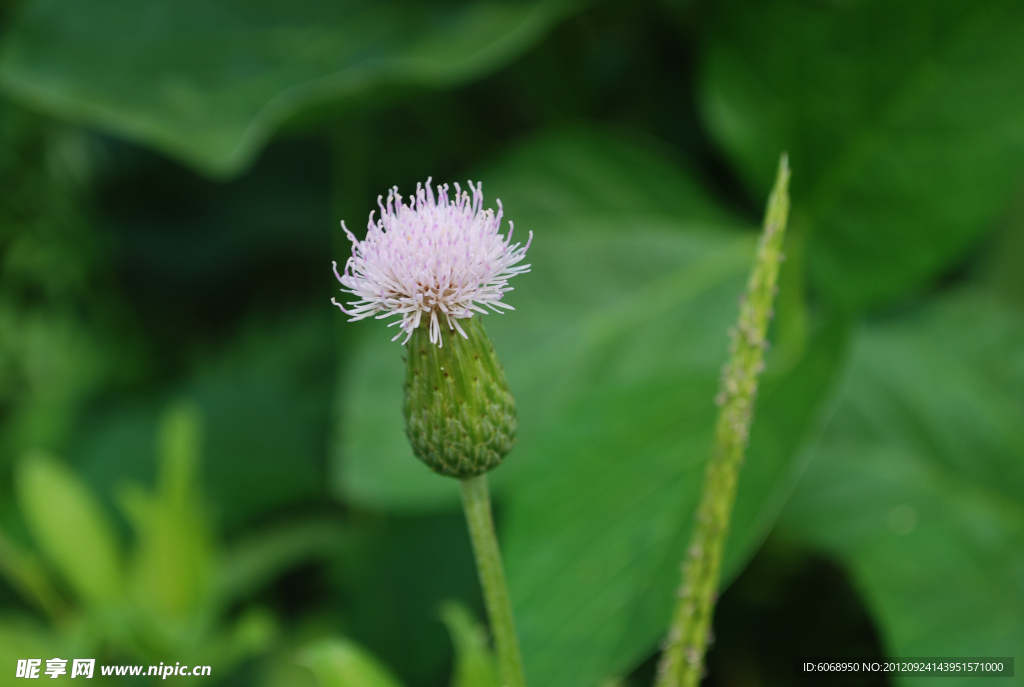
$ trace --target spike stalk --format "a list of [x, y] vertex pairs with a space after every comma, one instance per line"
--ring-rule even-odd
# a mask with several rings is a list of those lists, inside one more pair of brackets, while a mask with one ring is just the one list
[[738, 476], [747, 445], [760, 374], [762, 370], [767, 328], [771, 318], [789, 206], [788, 185], [790, 173], [785, 153], [780, 160], [775, 186], [768, 200], [763, 233], [758, 244], [755, 260], [741, 304], [737, 327], [731, 331], [730, 357], [724, 369], [716, 402], [720, 407], [715, 429], [713, 449], [708, 463], [692, 536], [682, 565], [683, 578], [657, 674], [655, 687], [696, 687], [702, 678], [710, 628], [720, 581], [722, 558], [735, 499]]

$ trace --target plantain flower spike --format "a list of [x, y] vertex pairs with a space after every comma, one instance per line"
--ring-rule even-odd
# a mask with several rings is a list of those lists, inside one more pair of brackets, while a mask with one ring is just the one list
[[397, 326], [408, 350], [404, 405], [406, 432], [416, 456], [437, 473], [459, 478], [476, 476], [495, 468], [513, 447], [517, 425], [515, 404], [504, 373], [478, 315], [515, 309], [503, 301], [510, 278], [529, 271], [530, 265], [521, 264], [532, 241], [532, 232], [525, 246], [512, 242], [513, 224], [505, 236], [499, 233], [503, 211], [499, 199], [497, 212], [483, 208], [482, 184], [469, 182], [470, 194], [454, 183], [454, 196], [450, 198], [447, 184], [433, 188], [429, 178], [405, 204], [396, 187], [389, 191], [386, 202], [379, 198], [380, 218], [371, 213], [366, 238], [360, 241], [341, 223], [354, 248], [341, 275], [334, 262], [334, 274], [346, 292], [356, 298], [343, 305], [332, 297], [331, 301], [353, 320], [399, 316], [390, 326]]

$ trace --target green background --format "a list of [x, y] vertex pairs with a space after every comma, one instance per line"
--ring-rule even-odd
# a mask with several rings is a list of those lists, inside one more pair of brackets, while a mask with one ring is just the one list
[[[340, 219], [358, 234], [378, 195], [423, 181], [481, 180], [488, 206], [499, 198], [518, 232], [534, 231], [530, 273], [514, 279], [510, 313], [484, 319], [520, 407], [518, 447], [490, 480], [529, 682], [536, 687], [621, 687], [650, 684], [708, 454], [719, 373], [779, 153], [790, 154], [793, 205], [769, 354], [732, 525], [706, 685], [793, 685], [793, 657], [1024, 656], [1024, 52], [1024, 6], [1009, 0], [760, 0], [448, 2], [273, 0], [21, 0], [0, 6], [0, 685], [12, 682], [17, 659], [93, 656], [99, 664], [208, 663], [213, 684], [497, 687], [456, 484], [430, 473], [412, 456], [401, 427], [402, 352], [379, 323], [348, 323], [329, 302], [338, 292], [329, 264], [350, 254]], [[986, 678], [847, 675], [829, 684], [991, 684]]]

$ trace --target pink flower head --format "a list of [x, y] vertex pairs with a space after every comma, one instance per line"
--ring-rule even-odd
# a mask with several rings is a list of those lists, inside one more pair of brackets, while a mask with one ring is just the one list
[[468, 337], [457, 320], [472, 317], [474, 313], [487, 314], [485, 307], [497, 312], [515, 309], [500, 299], [511, 289], [508, 285], [509, 278], [529, 271], [530, 265], [520, 265], [532, 240], [532, 231], [526, 245], [512, 244], [513, 222], [506, 237], [499, 233], [502, 214], [501, 202], [497, 200], [498, 212], [483, 208], [482, 184], [469, 182], [472, 198], [456, 182], [454, 199], [449, 200], [447, 184], [432, 190], [429, 178], [425, 186], [418, 183], [415, 195], [406, 206], [396, 188], [389, 191], [386, 205], [378, 198], [381, 215], [378, 221], [370, 214], [366, 239], [358, 241], [342, 223], [342, 227], [353, 244], [352, 255], [346, 263], [343, 275], [339, 275], [335, 261], [334, 272], [344, 291], [358, 298], [345, 306], [331, 299], [353, 321], [373, 316], [379, 319], [401, 314], [401, 319], [391, 323], [406, 333], [405, 344], [424, 317], [429, 317], [430, 341], [441, 347], [441, 317], [450, 329]]

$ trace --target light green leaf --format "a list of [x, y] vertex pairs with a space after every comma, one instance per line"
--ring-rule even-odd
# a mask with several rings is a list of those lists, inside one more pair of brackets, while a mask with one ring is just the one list
[[[484, 320], [517, 399], [521, 425], [515, 450], [491, 476], [498, 497], [503, 549], [530, 683], [582, 687], [628, 671], [653, 650], [665, 627], [710, 443], [718, 376], [752, 255], [753, 240], [696, 210], [691, 220], [681, 211], [698, 207], [699, 186], [675, 168], [676, 192], [631, 180], [649, 178], [651, 169], [670, 169], [664, 158], [636, 147], [622, 156], [622, 141], [589, 134], [584, 138], [546, 137], [495, 171], [485, 187], [501, 198], [504, 188], [528, 189], [531, 170], [557, 168], [534, 212], [519, 216], [510, 202], [504, 208], [519, 230], [536, 231], [529, 257], [533, 272], [517, 278], [508, 300], [518, 310]], [[400, 352], [382, 329], [361, 323], [367, 330], [344, 376], [340, 487], [348, 499], [391, 508], [419, 508], [456, 503], [453, 481], [434, 476], [411, 455], [402, 430]], [[845, 330], [839, 323], [818, 329], [803, 358], [783, 376], [769, 364], [740, 491], [726, 564], [727, 577], [735, 575], [771, 526], [802, 466], [800, 449], [819, 425], [844, 348]], [[608, 162], [573, 171], [571, 157]], [[533, 194], [517, 191], [526, 206]]]
[[0, 530], [0, 572], [10, 587], [20, 593], [24, 599], [34, 604], [49, 615], [54, 616], [59, 614], [62, 600], [46, 569], [34, 552], [25, 550]]
[[401, 683], [392, 675], [391, 671], [363, 648], [347, 639], [335, 638], [323, 640], [307, 648], [300, 652], [298, 662], [310, 668], [316, 677], [320, 687], [401, 687]]
[[16, 469], [15, 486], [19, 506], [32, 536], [44, 555], [57, 569], [75, 592], [86, 602], [92, 604], [106, 604], [115, 600], [121, 593], [121, 554], [112, 525], [95, 496], [69, 468], [45, 453], [33, 452], [23, 457]]
[[122, 504], [137, 534], [137, 546], [132, 568], [133, 587], [139, 603], [163, 619], [181, 619], [196, 611], [200, 602], [210, 593], [213, 573], [213, 538], [210, 519], [196, 479], [200, 458], [200, 417], [195, 407], [182, 403], [171, 406], [166, 412], [158, 432], [158, 482], [155, 494], [149, 494], [137, 487], [126, 488], [122, 494]]
[[282, 651], [265, 658], [258, 664], [258, 672], [259, 678], [256, 687], [318, 687], [319, 683], [317, 679], [309, 668], [297, 664], [292, 660], [292, 656]]
[[533, 45], [551, 26], [577, 6], [572, 0], [466, 2], [442, 5], [399, 1], [347, 2], [264, 0], [208, 3], [201, 0], [162, 0], [140, 3], [127, 0], [98, 0], [84, 4], [65, 0], [31, 0], [7, 32], [0, 62], [0, 82], [8, 95], [57, 117], [89, 124], [143, 142], [211, 174], [233, 174], [245, 168], [278, 126], [308, 107], [353, 100], [383, 86], [413, 84], [438, 87], [466, 81], [506, 63]]
[[[843, 399], [812, 464], [785, 509], [781, 531], [837, 557], [847, 565], [880, 624], [887, 654], [894, 656], [1021, 656], [1024, 649], [1024, 352], [1024, 318], [986, 295], [969, 291], [951, 295], [903, 317], [880, 321], [864, 328], [856, 343], [854, 360]], [[942, 678], [942, 685], [986, 683], [966, 678]], [[922, 684], [921, 678], [911, 678], [905, 684]]]
[[200, 488], [198, 481], [198, 464], [200, 460], [202, 421], [199, 409], [193, 403], [179, 402], [167, 409], [159, 430], [158, 443], [159, 468], [158, 485], [161, 495], [169, 503], [175, 503], [187, 500]]
[[248, 607], [236, 621], [227, 636], [223, 650], [226, 664], [235, 665], [246, 659], [265, 653], [280, 636], [280, 630], [277, 620], [269, 610], [257, 607]]
[[461, 604], [450, 602], [441, 607], [441, 616], [451, 636], [455, 651], [455, 659], [451, 687], [500, 687], [497, 662], [488, 644], [486, 629], [478, 623], [469, 611]]
[[1024, 6], [1013, 0], [971, 3], [947, 0], [827, 2], [735, 0], [715, 4], [703, 53], [700, 104], [709, 127], [759, 198], [770, 188], [779, 151], [788, 150], [793, 167], [794, 230], [810, 232], [809, 255], [813, 283], [846, 306], [862, 307], [886, 302], [929, 283], [963, 255], [1004, 208], [1024, 166], [1024, 64], [1018, 56], [1024, 37]]

